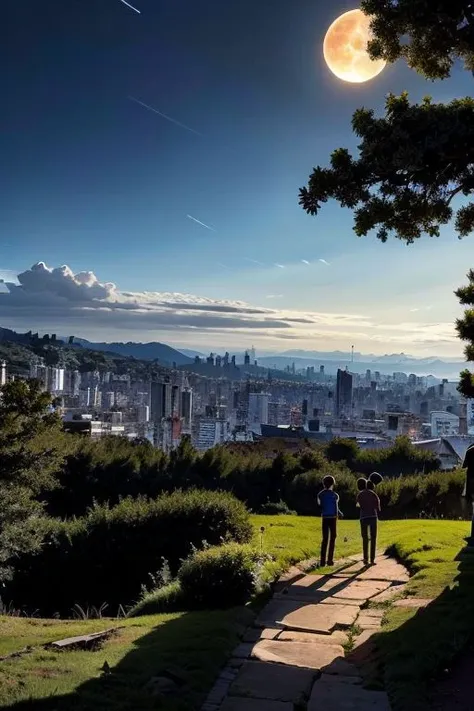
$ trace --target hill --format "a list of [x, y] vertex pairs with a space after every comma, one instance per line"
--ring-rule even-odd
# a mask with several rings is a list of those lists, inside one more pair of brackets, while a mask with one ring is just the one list
[[112, 352], [126, 357], [130, 357], [141, 360], [157, 361], [163, 365], [171, 366], [175, 364], [179, 366], [187, 365], [193, 362], [192, 358], [165, 344], [158, 342], [141, 343], [131, 342], [114, 342], [110, 343], [102, 342], [91, 342], [85, 339], [75, 338], [74, 343], [78, 344], [90, 350], [105, 352]]
[[47, 336], [40, 338], [38, 334], [26, 333], [19, 333], [0, 327], [0, 361], [6, 360], [10, 373], [21, 376], [29, 375], [30, 365], [40, 359], [48, 366], [59, 366], [82, 372], [97, 370], [104, 372], [109, 371], [119, 374], [130, 374], [134, 377], [138, 378], [164, 374], [168, 369], [166, 365], [113, 352], [109, 349], [103, 351], [85, 347], [80, 343], [66, 343], [62, 340]]

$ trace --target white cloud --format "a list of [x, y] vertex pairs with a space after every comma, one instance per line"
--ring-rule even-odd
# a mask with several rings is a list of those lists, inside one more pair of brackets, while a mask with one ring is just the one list
[[[455, 355], [462, 351], [451, 322], [423, 322], [377, 323], [369, 315], [265, 307], [238, 300], [217, 299], [191, 294], [171, 292], [136, 292], [122, 291], [113, 283], [100, 281], [92, 271], [74, 272], [66, 266], [53, 269], [40, 262], [18, 275], [17, 279], [6, 273], [0, 293], [0, 325], [23, 330], [52, 330], [57, 333], [81, 335], [98, 340], [175, 340], [179, 333], [183, 344], [205, 339], [205, 333], [220, 335], [221, 342], [230, 344], [247, 337], [277, 344], [293, 338], [300, 345], [323, 350], [324, 342], [331, 342], [331, 346], [341, 348], [349, 341], [357, 343], [360, 350], [380, 343], [380, 351], [388, 344], [400, 344], [401, 349], [412, 352], [415, 347], [422, 353], [426, 347], [436, 351], [437, 345]], [[266, 300], [284, 299], [284, 294], [266, 294]]]

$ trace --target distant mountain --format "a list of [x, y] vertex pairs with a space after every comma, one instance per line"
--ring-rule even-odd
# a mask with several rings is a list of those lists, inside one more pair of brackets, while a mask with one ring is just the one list
[[207, 356], [203, 353], [195, 350], [183, 348], [177, 348], [176, 350], [188, 357], [193, 359], [197, 356], [201, 358], [205, 358]]
[[90, 350], [115, 353], [123, 356], [135, 358], [139, 360], [150, 360], [157, 361], [161, 364], [171, 366], [174, 362], [179, 366], [186, 365], [192, 363], [194, 359], [167, 345], [157, 342], [141, 343], [129, 342], [125, 343], [121, 342], [114, 342], [110, 343], [102, 342], [91, 342], [85, 339], [78, 338], [74, 338], [74, 342]]
[[421, 376], [431, 375], [437, 378], [446, 378], [457, 381], [460, 371], [466, 368], [466, 363], [462, 360], [445, 362], [441, 359], [432, 358], [420, 359], [404, 356], [398, 359], [393, 356], [370, 356], [359, 354], [359, 358], [351, 362], [351, 353], [341, 353], [338, 359], [335, 353], [320, 353], [317, 358], [306, 355], [302, 357], [283, 355], [266, 356], [258, 358], [258, 365], [270, 368], [284, 369], [294, 363], [297, 370], [309, 367], [319, 370], [320, 366], [324, 366], [326, 375], [334, 375], [339, 367], [343, 369], [347, 367], [354, 373], [364, 373], [368, 370], [377, 371], [385, 375], [395, 372], [404, 372], [408, 374], [412, 373]]

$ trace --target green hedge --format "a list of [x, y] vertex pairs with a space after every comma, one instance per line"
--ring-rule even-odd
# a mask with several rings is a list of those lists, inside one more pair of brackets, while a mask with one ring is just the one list
[[172, 575], [176, 573], [182, 560], [188, 556], [194, 547], [201, 547], [203, 542], [215, 546], [227, 540], [245, 543], [251, 539], [252, 530], [247, 511], [242, 503], [227, 493], [200, 491], [176, 492], [149, 501], [145, 499], [124, 499], [116, 507], [94, 506], [85, 517], [65, 522], [50, 520], [41, 554], [26, 556], [18, 560], [14, 577], [2, 595], [3, 601], [12, 601], [16, 608], [23, 607], [29, 610], [37, 610], [44, 615], [69, 615], [74, 605], [99, 607], [104, 603], [108, 603], [107, 614], [116, 614], [120, 604], [126, 606], [138, 599], [141, 589], [160, 568], [164, 559], [168, 561]]

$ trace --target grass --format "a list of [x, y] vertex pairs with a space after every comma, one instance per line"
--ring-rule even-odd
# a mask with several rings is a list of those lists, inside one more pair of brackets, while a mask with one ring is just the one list
[[[427, 608], [418, 612], [412, 609], [395, 608], [387, 604], [381, 633], [375, 639], [379, 654], [377, 667], [370, 670], [372, 684], [386, 688], [389, 693], [393, 711], [425, 711], [433, 706], [432, 685], [454, 661], [474, 637], [474, 556], [460, 561], [458, 555], [464, 544], [463, 538], [469, 533], [470, 524], [463, 521], [415, 520], [399, 521], [382, 521], [379, 525], [378, 549], [387, 550], [404, 564], [412, 574], [403, 595], [434, 600]], [[319, 522], [312, 518], [254, 516], [257, 530], [264, 525], [263, 544], [264, 549], [288, 563], [304, 558], [317, 557], [320, 540]], [[339, 521], [336, 557], [341, 558], [362, 552], [358, 521]], [[256, 542], [260, 541], [258, 532]]]
[[[110, 638], [99, 651], [75, 651], [57, 652], [43, 650], [42, 645], [53, 640], [100, 630], [110, 626], [110, 621], [58, 622], [20, 618], [0, 618], [0, 630], [3, 654], [31, 644], [37, 648], [31, 653], [1, 662], [0, 670], [0, 706], [17, 709], [30, 709], [36, 711], [143, 711], [159, 708], [165, 711], [188, 711], [199, 708], [219, 669], [249, 623], [252, 615], [244, 608], [235, 608], [227, 611], [158, 615], [118, 621], [116, 626], [124, 626], [117, 636]], [[172, 670], [184, 683], [178, 694], [167, 698], [161, 703], [145, 687], [150, 679], [159, 675], [166, 669]], [[113, 672], [107, 676], [102, 675], [101, 668], [106, 660]]]
[[[144, 711], [158, 708], [162, 711], [189, 711], [197, 709], [253, 614], [244, 607], [223, 611], [159, 614], [121, 620], [62, 621], [0, 617], [0, 656], [29, 646], [36, 648], [32, 653], [0, 662], [0, 707], [34, 711]], [[465, 522], [418, 521], [380, 521], [379, 549], [389, 549], [407, 565], [413, 574], [407, 589], [410, 596], [435, 598], [435, 602], [420, 614], [407, 610], [388, 607], [381, 633], [376, 638], [380, 654], [378, 673], [390, 694], [393, 711], [423, 710], [429, 707], [428, 688], [434, 677], [451, 662], [467, 643], [474, 628], [474, 563], [455, 561], [470, 526]], [[318, 557], [320, 541], [320, 522], [317, 518], [286, 516], [253, 516], [256, 545], [277, 558], [279, 568], [302, 559]], [[56, 639], [100, 630], [112, 626], [123, 626], [118, 635], [109, 639], [98, 652], [72, 651], [59, 653], [45, 650], [41, 646]], [[169, 668], [184, 680], [178, 695], [159, 700], [145, 689], [146, 682]], [[336, 554], [340, 558], [361, 552], [359, 525], [354, 521], [340, 521]], [[104, 677], [100, 670], [106, 660], [113, 672]]]

